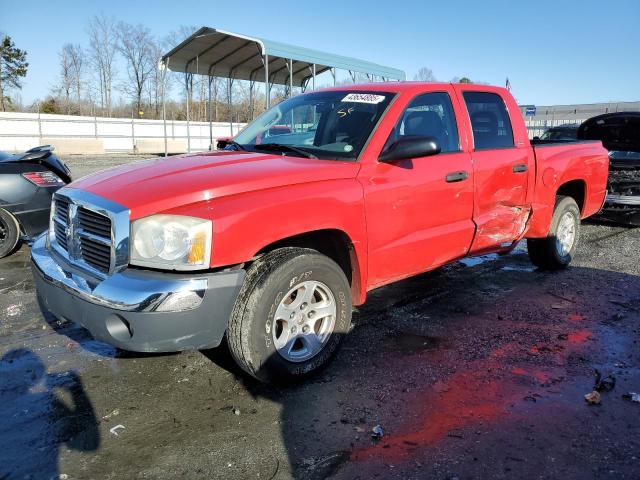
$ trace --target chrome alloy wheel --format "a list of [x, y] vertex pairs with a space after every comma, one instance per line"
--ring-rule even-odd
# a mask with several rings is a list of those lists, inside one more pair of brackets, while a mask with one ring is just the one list
[[569, 254], [574, 244], [576, 236], [576, 219], [574, 213], [567, 211], [562, 216], [558, 224], [556, 236], [556, 248], [559, 255], [564, 257]]
[[336, 304], [334, 296], [330, 289], [322, 282], [314, 281], [304, 281], [294, 286], [282, 299], [275, 313], [272, 331], [274, 344], [279, 354], [285, 359], [292, 362], [302, 362], [308, 360], [316, 355], [323, 349], [334, 330], [336, 319]]

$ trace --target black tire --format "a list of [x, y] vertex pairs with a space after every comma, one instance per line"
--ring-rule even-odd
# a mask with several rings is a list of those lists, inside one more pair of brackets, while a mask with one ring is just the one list
[[[255, 261], [249, 269], [229, 322], [227, 333], [228, 345], [234, 359], [244, 371], [263, 382], [277, 384], [293, 383], [304, 379], [320, 370], [330, 362], [351, 325], [352, 305], [350, 285], [342, 269], [332, 260], [314, 250], [290, 247], [272, 251]], [[284, 358], [276, 348], [272, 329], [276, 329], [275, 312], [286, 294], [301, 281], [311, 281], [320, 282], [330, 290], [335, 299], [336, 311], [333, 331], [317, 354], [307, 360], [294, 362]]]
[[[528, 252], [531, 262], [536, 266], [542, 269], [549, 270], [557, 270], [565, 268], [569, 265], [575, 253], [580, 237], [580, 211], [576, 202], [573, 198], [564, 196], [558, 196], [556, 202], [548, 236], [540, 239], [527, 239]], [[575, 233], [574, 240], [570, 249], [564, 253], [560, 251], [556, 237], [560, 221], [567, 212], [573, 214]]]
[[20, 237], [20, 229], [17, 221], [10, 213], [0, 208], [0, 258], [4, 258], [13, 252], [19, 241]]

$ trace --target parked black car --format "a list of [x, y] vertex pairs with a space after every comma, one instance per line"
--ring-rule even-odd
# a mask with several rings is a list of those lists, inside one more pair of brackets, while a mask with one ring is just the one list
[[610, 168], [608, 183], [608, 192], [603, 209], [598, 216], [604, 219], [635, 226], [640, 226], [640, 112], [621, 112], [600, 115], [589, 119], [582, 123], [578, 131], [578, 139], [595, 140], [601, 140], [605, 148], [609, 150]]
[[51, 199], [54, 192], [71, 181], [70, 169], [53, 153], [53, 147], [47, 145], [34, 148], [24, 153], [16, 154], [10, 154], [0, 151], [0, 258], [7, 256], [14, 251], [20, 240], [29, 240], [48, 228]]
[[580, 124], [566, 124], [553, 127], [546, 129], [544, 133], [540, 136], [540, 140], [556, 141], [560, 142], [565, 141], [575, 141], [577, 138], [577, 134]]

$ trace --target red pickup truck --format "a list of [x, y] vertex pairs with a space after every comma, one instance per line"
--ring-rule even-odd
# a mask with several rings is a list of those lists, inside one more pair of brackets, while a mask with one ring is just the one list
[[263, 381], [284, 382], [302, 378], [326, 365], [351, 325], [352, 305], [362, 304], [370, 290], [471, 255], [508, 251], [526, 237], [532, 263], [547, 270], [565, 267], [571, 261], [579, 236], [580, 220], [599, 211], [604, 201], [608, 170], [607, 151], [597, 142], [532, 145], [516, 102], [505, 89], [475, 85], [402, 82], [339, 87], [296, 96], [268, 110], [227, 143], [224, 151], [145, 161], [94, 174], [59, 190], [54, 197], [50, 229], [32, 247], [32, 262], [38, 294], [52, 314], [84, 325], [96, 338], [127, 350], [153, 352], [217, 347], [225, 336], [235, 359], [244, 370]]

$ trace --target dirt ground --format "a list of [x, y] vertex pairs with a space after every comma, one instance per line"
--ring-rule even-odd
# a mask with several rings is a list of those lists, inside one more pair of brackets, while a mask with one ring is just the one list
[[[557, 274], [534, 271], [523, 247], [504, 257], [491, 256], [467, 260], [372, 292], [366, 305], [354, 313], [354, 327], [332, 365], [313, 380], [295, 387], [278, 389], [257, 383], [241, 374], [225, 349], [162, 355], [128, 354], [92, 339], [84, 329], [42, 314], [33, 289], [26, 245], [16, 254], [0, 261], [0, 478], [90, 478], [325, 479], [415, 478], [456, 479], [640, 479], [640, 405], [622, 397], [627, 392], [640, 392], [640, 230], [590, 224], [583, 227], [581, 247], [571, 268]], [[66, 158], [76, 176], [134, 159], [134, 157]], [[600, 405], [588, 405], [583, 396], [593, 390], [596, 370], [616, 378], [615, 388], [602, 392]], [[383, 438], [373, 439], [370, 431], [379, 424], [385, 432]]]

